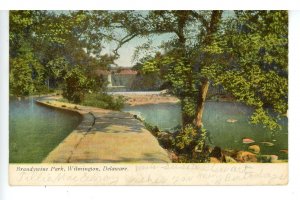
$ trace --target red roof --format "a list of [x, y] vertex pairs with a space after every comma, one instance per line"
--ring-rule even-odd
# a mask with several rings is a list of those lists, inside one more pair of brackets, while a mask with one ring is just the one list
[[127, 75], [136, 75], [137, 73], [137, 71], [129, 69], [121, 69], [121, 70], [116, 72], [116, 74]]

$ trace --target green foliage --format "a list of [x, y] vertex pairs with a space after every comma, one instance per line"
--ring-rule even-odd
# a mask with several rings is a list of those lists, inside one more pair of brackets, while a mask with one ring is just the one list
[[89, 89], [88, 84], [89, 86], [89, 81], [82, 70], [78, 66], [70, 71], [69, 71], [64, 78], [65, 82], [63, 89], [63, 97], [67, 99], [71, 102], [78, 103], [82, 102], [84, 98], [84, 96], [88, 91]]
[[66, 59], [62, 57], [61, 57], [54, 59], [48, 62], [46, 66], [47, 70], [49, 70], [49, 75], [55, 77], [53, 78], [58, 79], [64, 77], [64, 76], [68, 70], [69, 68], [70, 70], [70, 65]]
[[89, 106], [97, 107], [105, 109], [116, 110], [120, 110], [124, 107], [125, 103], [125, 99], [123, 96], [119, 96], [115, 97], [107, 94], [105, 93], [90, 93], [85, 95], [84, 100], [82, 103], [82, 105]]
[[[73, 70], [68, 71], [64, 77], [63, 92], [62, 94], [64, 98], [65, 98], [71, 102], [76, 103], [81, 103], [85, 99], [85, 95], [88, 93], [98, 92], [101, 91], [101, 90], [104, 85], [104, 81], [96, 77], [87, 77], [85, 70], [78, 66], [72, 69]], [[115, 104], [113, 104], [108, 106], [116, 107], [116, 108], [121, 105], [118, 104], [121, 104], [121, 99], [118, 98], [115, 102], [111, 102]], [[93, 99], [93, 98], [88, 99], [87, 101], [92, 104], [94, 100]], [[91, 97], [97, 97], [95, 96], [88, 96]], [[91, 103], [89, 100], [92, 100]]]
[[159, 76], [167, 83], [170, 93], [178, 97], [181, 101], [181, 106], [184, 124], [192, 123], [194, 119], [196, 112], [198, 93], [197, 85], [201, 84], [195, 73], [193, 72], [191, 64], [185, 59], [181, 58], [175, 58], [171, 56], [166, 55], [166, 56], [155, 58], [144, 63], [142, 70], [144, 74], [155, 73], [160, 72]]
[[43, 69], [39, 62], [34, 58], [32, 53], [30, 52], [24, 52], [22, 55], [16, 58], [10, 59], [10, 74], [9, 79], [10, 89], [10, 93], [17, 96], [24, 96], [32, 94], [44, 90], [40, 85], [44, 84], [43, 83]]
[[236, 17], [225, 22], [222, 31], [215, 33], [214, 43], [205, 48], [205, 52], [209, 55], [209, 60], [203, 68], [201, 73], [216, 84], [220, 84], [228, 91], [234, 95], [237, 100], [255, 108], [255, 110], [251, 118], [251, 122], [256, 124], [262, 123], [270, 129], [275, 130], [281, 127], [277, 122], [276, 115], [280, 116], [287, 112], [288, 104], [288, 22], [288, 16], [286, 11], [242, 11], [236, 12]]
[[[250, 120], [254, 124], [262, 123], [272, 131], [280, 128], [278, 121], [279, 116], [286, 113], [288, 105], [288, 11], [237, 11], [230, 17], [222, 18], [222, 11], [181, 11], [72, 11], [60, 14], [50, 11], [10, 11], [10, 83], [11, 93], [17, 95], [28, 95], [45, 89], [45, 79], [56, 87], [60, 81], [64, 83], [63, 95], [69, 100], [76, 103], [86, 100], [87, 104], [107, 108], [120, 109], [123, 99], [117, 100], [103, 94], [87, 94], [96, 91], [102, 91], [105, 85], [104, 81], [94, 76], [94, 69], [100, 66], [106, 67], [119, 57], [118, 51], [120, 47], [136, 37], [148, 37], [149, 41], [138, 49], [150, 49], [151, 36], [155, 35], [170, 34], [170, 39], [159, 47], [161, 51], [154, 56], [148, 55], [136, 68], [141, 70], [142, 74], [152, 78], [156, 77], [164, 81], [164, 86], [181, 100], [183, 125], [183, 130], [176, 140], [179, 149], [192, 153], [196, 147], [204, 152], [205, 131], [198, 131], [201, 113], [205, 100], [205, 92], [201, 88], [210, 82], [216, 85], [220, 85], [238, 100], [254, 108], [254, 112]], [[102, 46], [108, 42], [116, 43], [115, 55], [111, 56], [101, 54]], [[151, 82], [146, 79], [145, 83]]]
[[[60, 87], [63, 83], [67, 72], [76, 66], [80, 66], [85, 68], [85, 75], [94, 80], [87, 83], [87, 85], [92, 86], [91, 90], [95, 90], [95, 84], [99, 84], [98, 89], [104, 86], [103, 82], [95, 79], [93, 72], [96, 67], [102, 66], [101, 63], [113, 62], [114, 58], [106, 55], [98, 56], [97, 52], [101, 51], [101, 38], [98, 37], [90, 38], [91, 34], [88, 30], [92, 31], [88, 26], [87, 18], [88, 14], [80, 11], [74, 11], [58, 13], [51, 11], [10, 11], [10, 59], [15, 62], [11, 62], [11, 73], [18, 73], [13, 68], [12, 64], [18, 63], [17, 69], [25, 68], [26, 63], [20, 65], [21, 60], [30, 52], [31, 56], [36, 62], [40, 64], [39, 70], [41, 70], [43, 75], [38, 77], [43, 79], [43, 81], [37, 80], [35, 71], [32, 71], [31, 80], [28, 69], [24, 71], [24, 76], [20, 75], [25, 85], [22, 92], [18, 92], [24, 95], [28, 95], [35, 93], [43, 92], [51, 88], [54, 89]], [[15, 91], [11, 91], [11, 93], [19, 93], [15, 90], [22, 90], [21, 82], [14, 83], [17, 79], [12, 77], [10, 84]], [[21, 89], [16, 89], [16, 87], [21, 87]], [[13, 74], [10, 76], [18, 76]], [[24, 77], [27, 77], [26, 81]]]
[[[166, 27], [170, 32], [174, 31], [178, 38], [171, 42], [165, 44], [166, 52], [158, 57], [151, 58], [143, 63], [142, 70], [146, 73], [156, 73], [160, 75], [164, 81], [168, 83], [169, 87], [169, 91], [181, 99], [184, 124], [192, 124], [195, 118], [197, 108], [201, 101], [201, 86], [204, 81], [209, 81], [216, 85], [220, 85], [238, 100], [254, 108], [255, 110], [251, 118], [251, 122], [256, 124], [262, 123], [270, 129], [275, 130], [280, 127], [275, 117], [285, 114], [287, 110], [288, 94], [288, 16], [286, 11], [237, 11], [233, 17], [218, 19], [218, 13], [201, 13], [189, 12], [190, 15], [200, 17], [196, 19], [183, 17], [188, 13], [183, 12], [179, 13], [163, 11], [151, 13], [153, 22], [155, 20], [155, 16], [159, 18], [163, 16], [166, 17], [165, 23]], [[205, 30], [197, 32], [199, 40], [189, 43], [186, 41], [189, 37], [190, 32], [187, 23], [183, 23], [181, 29], [171, 28], [169, 30], [167, 24], [172, 24], [173, 22], [167, 20], [180, 13], [177, 19], [186, 20], [195, 24], [200, 23]], [[181, 35], [176, 32], [185, 31]], [[179, 42], [181, 38], [184, 43]]]
[[177, 136], [175, 141], [176, 143], [176, 145], [181, 151], [186, 152], [191, 152], [195, 149], [192, 148], [196, 146], [196, 141], [198, 138], [198, 134], [194, 127], [190, 124], [185, 127], [184, 128], [182, 132]]
[[174, 142], [174, 148], [179, 154], [184, 156], [185, 158], [185, 162], [208, 162], [209, 160], [209, 154], [207, 150], [206, 139], [207, 141], [207, 130], [203, 128], [197, 130], [192, 124], [187, 124], [183, 129], [178, 135], [176, 135]]
[[32, 72], [30, 68], [26, 62], [24, 62], [24, 60], [20, 58], [10, 61], [12, 66], [13, 64], [14, 68], [10, 70], [10, 93], [17, 96], [23, 96], [28, 95], [32, 93], [34, 89], [34, 86], [33, 81], [31, 77]]

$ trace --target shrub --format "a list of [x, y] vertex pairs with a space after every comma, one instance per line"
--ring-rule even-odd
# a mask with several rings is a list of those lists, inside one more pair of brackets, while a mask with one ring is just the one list
[[124, 106], [125, 102], [125, 98], [122, 96], [115, 97], [107, 94], [105, 93], [91, 93], [85, 95], [84, 100], [82, 103], [82, 105], [89, 106], [97, 107], [105, 109], [117, 110], [121, 110]]
[[203, 128], [202, 129], [197, 131], [193, 125], [192, 124], [188, 124], [176, 137], [174, 143], [175, 141], [175, 147], [177, 152], [178, 152], [182, 155], [186, 155], [186, 159], [190, 160], [190, 162], [208, 162], [208, 152], [206, 144], [207, 134], [207, 130]]
[[70, 102], [79, 103], [83, 101], [85, 93], [87, 92], [88, 88], [88, 80], [83, 71], [78, 67], [76, 67], [67, 73], [64, 79], [65, 79], [65, 83], [63, 89], [63, 97], [70, 101]]
[[[25, 53], [16, 58], [10, 59], [10, 73], [9, 77], [10, 93], [17, 96], [27, 96], [33, 94], [39, 90], [43, 90], [44, 88], [42, 87], [43, 81], [43, 70], [41, 64], [35, 59], [34, 55], [30, 52], [25, 52]], [[37, 88], [37, 86], [41, 86], [41, 88]]]

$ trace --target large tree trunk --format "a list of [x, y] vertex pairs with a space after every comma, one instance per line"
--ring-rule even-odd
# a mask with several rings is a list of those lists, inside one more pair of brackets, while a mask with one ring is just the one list
[[[194, 124], [199, 131], [201, 129], [203, 124], [202, 121], [203, 114], [204, 108], [204, 102], [205, 102], [209, 86], [209, 81], [206, 79], [201, 82], [201, 85], [199, 89], [198, 98], [198, 102]], [[214, 10], [213, 12], [212, 10], [210, 21], [207, 25], [207, 34], [203, 42], [204, 45], [210, 45], [213, 41], [213, 34], [217, 31], [219, 27], [219, 23], [221, 19], [222, 13], [224, 11], [220, 11]], [[213, 59], [207, 55], [205, 55], [206, 58], [204, 59]]]
[[195, 120], [194, 123], [196, 127], [198, 130], [202, 128], [203, 123], [202, 122], [203, 113], [204, 109], [204, 105], [206, 98], [209, 86], [209, 82], [208, 80], [204, 80], [199, 90], [198, 97], [198, 103], [197, 107]]

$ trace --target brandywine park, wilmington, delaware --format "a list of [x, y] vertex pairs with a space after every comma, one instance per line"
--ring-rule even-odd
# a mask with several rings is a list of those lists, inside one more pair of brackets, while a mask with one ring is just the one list
[[224, 11], [220, 10], [202, 11], [198, 10], [104, 11], [9, 11], [9, 163], [284, 163], [288, 162], [288, 11]]

